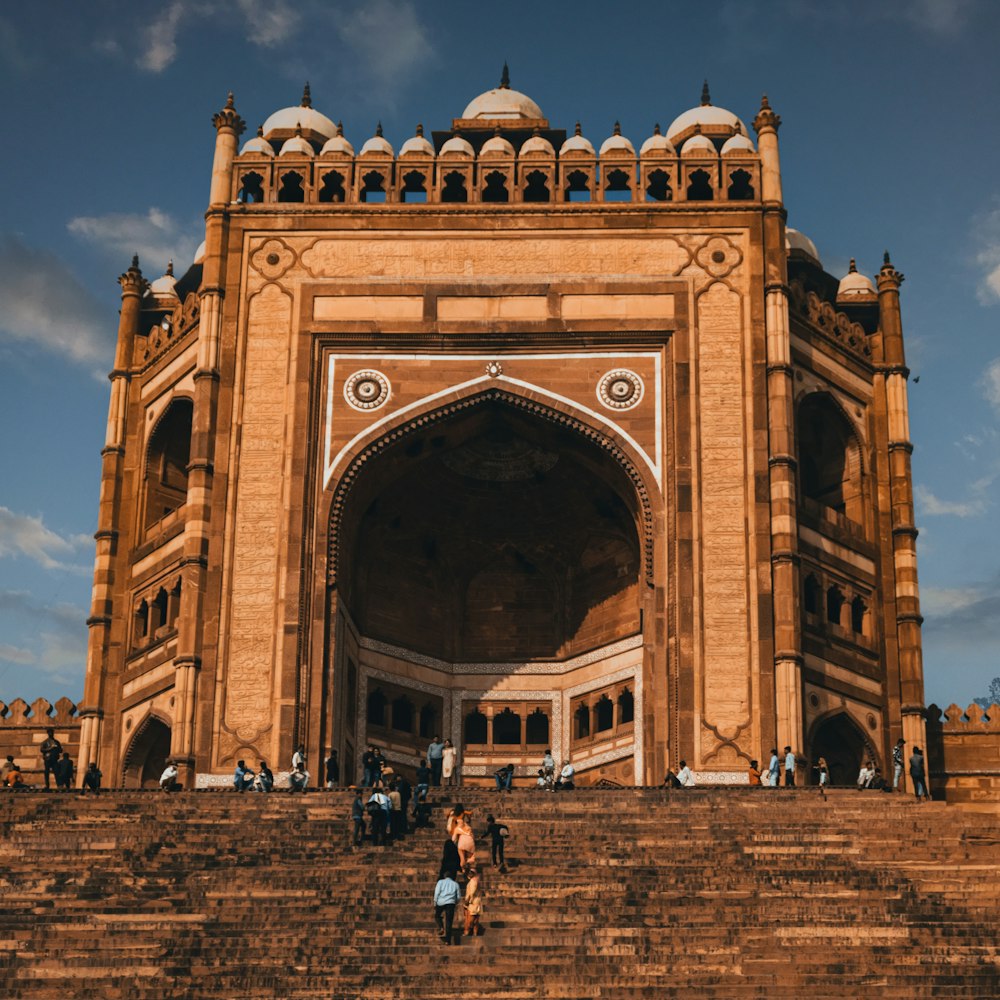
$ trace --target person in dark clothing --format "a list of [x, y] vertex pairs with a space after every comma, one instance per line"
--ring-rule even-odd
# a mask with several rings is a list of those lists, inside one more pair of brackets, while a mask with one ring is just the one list
[[259, 765], [259, 769], [256, 780], [255, 787], [257, 791], [265, 792], [269, 792], [273, 789], [274, 781], [273, 773], [269, 768], [265, 760], [260, 760]]
[[428, 766], [425, 758], [420, 758], [418, 766], [416, 770], [416, 784], [415, 793], [418, 801], [425, 801], [427, 797], [432, 777], [431, 769]]
[[374, 757], [372, 767], [373, 787], [379, 786], [383, 780], [383, 771], [386, 765], [386, 761], [379, 748], [375, 747], [373, 753]]
[[98, 768], [96, 762], [91, 762], [88, 769], [85, 771], [82, 784], [82, 795], [90, 791], [97, 795], [100, 790], [102, 777], [102, 773]]
[[47, 737], [41, 744], [39, 749], [42, 759], [44, 770], [45, 789], [50, 789], [50, 775], [55, 775], [56, 766], [62, 755], [62, 745], [55, 736], [53, 728], [46, 729]]
[[920, 747], [915, 747], [909, 761], [909, 768], [910, 776], [914, 786], [914, 791], [918, 802], [923, 801], [929, 797], [926, 785], [926, 778], [924, 758]]
[[489, 814], [486, 818], [487, 822], [486, 834], [491, 838], [491, 860], [494, 868], [498, 868], [501, 873], [507, 873], [504, 852], [506, 839], [510, 831], [506, 824], [498, 823], [493, 815]]
[[405, 777], [399, 775], [396, 779], [396, 784], [400, 797], [402, 817], [402, 834], [408, 833], [408, 824], [409, 806], [412, 796], [412, 787]]
[[64, 752], [61, 758], [55, 765], [55, 774], [57, 789], [67, 791], [71, 789], [75, 768], [68, 752]]
[[331, 749], [328, 756], [325, 760], [325, 777], [327, 789], [332, 789], [337, 787], [340, 782], [340, 774], [337, 750]]
[[362, 785], [365, 787], [373, 787], [374, 783], [375, 755], [375, 749], [374, 745], [370, 745], [362, 757], [363, 773]]
[[417, 798], [414, 802], [413, 806], [414, 824], [414, 828], [423, 828], [429, 826], [432, 812], [432, 805], [425, 800]]
[[431, 771], [431, 783], [435, 787], [439, 787], [441, 783], [441, 778], [443, 762], [443, 753], [446, 746], [439, 735], [435, 735], [427, 750], [427, 757]]
[[353, 841], [355, 846], [361, 846], [364, 839], [366, 826], [365, 821], [365, 808], [361, 790], [356, 790], [354, 800], [352, 804], [351, 816], [353, 823]]
[[446, 872], [458, 872], [461, 867], [461, 861], [457, 846], [450, 837], [444, 843], [441, 863], [439, 869], [439, 879], [443, 877]]

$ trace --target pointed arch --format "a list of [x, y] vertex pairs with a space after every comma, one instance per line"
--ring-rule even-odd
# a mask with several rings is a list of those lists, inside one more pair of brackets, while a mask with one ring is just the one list
[[140, 721], [130, 739], [122, 758], [122, 785], [127, 788], [156, 787], [163, 769], [170, 754], [172, 732], [170, 719], [152, 709]]

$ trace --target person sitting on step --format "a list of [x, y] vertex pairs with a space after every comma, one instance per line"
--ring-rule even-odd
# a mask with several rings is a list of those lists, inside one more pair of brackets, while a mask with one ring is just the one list
[[102, 773], [97, 767], [96, 762], [90, 762], [88, 769], [84, 773], [81, 794], [85, 795], [89, 792], [93, 792], [95, 795], [99, 794], [102, 777]]
[[179, 784], [177, 780], [179, 772], [177, 767], [173, 762], [169, 762], [160, 777], [159, 786], [162, 791], [171, 792], [179, 790]]
[[292, 793], [299, 792], [304, 794], [307, 790], [310, 776], [304, 767], [304, 761], [300, 761], [295, 763], [289, 777], [289, 786]]
[[575, 787], [575, 770], [568, 758], [563, 764], [556, 787], [557, 790], [573, 790]]
[[497, 791], [511, 791], [515, 768], [513, 764], [507, 764], [498, 769], [494, 774]]
[[274, 784], [274, 777], [272, 772], [269, 768], [266, 761], [262, 759], [259, 763], [259, 768], [254, 787], [255, 791], [266, 792], [270, 792]]
[[247, 791], [252, 787], [255, 776], [253, 772], [246, 765], [244, 760], [240, 759], [236, 765], [233, 778], [234, 789], [238, 792], [242, 793]]
[[679, 762], [679, 769], [677, 777], [682, 787], [694, 787], [696, 783], [693, 773], [684, 759]]

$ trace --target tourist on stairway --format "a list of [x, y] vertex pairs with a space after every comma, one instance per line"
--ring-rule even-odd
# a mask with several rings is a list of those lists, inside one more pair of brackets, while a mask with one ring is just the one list
[[461, 897], [461, 889], [455, 880], [453, 871], [446, 871], [437, 883], [434, 892], [434, 918], [441, 939], [449, 945], [453, 944], [452, 931], [455, 908]]
[[379, 747], [373, 747], [373, 753], [374, 757], [372, 767], [373, 787], [379, 787], [384, 786], [386, 772], [390, 769]]
[[909, 763], [910, 776], [914, 786], [915, 795], [919, 803], [929, 798], [926, 783], [925, 763], [923, 754], [919, 747], [914, 747], [913, 753], [910, 758]]
[[356, 847], [361, 846], [365, 835], [365, 809], [361, 789], [356, 789], [354, 798], [351, 809], [351, 817], [353, 824], [353, 842]]
[[366, 810], [371, 822], [373, 843], [377, 845], [385, 844], [391, 808], [391, 802], [385, 792], [379, 788], [374, 788], [366, 804]]
[[679, 769], [677, 777], [681, 787], [694, 787], [696, 783], [693, 773], [684, 759], [679, 762]]
[[255, 790], [261, 792], [269, 792], [273, 789], [274, 783], [274, 777], [265, 760], [261, 759], [259, 762], [259, 768], [254, 787]]
[[363, 787], [374, 787], [375, 783], [376, 758], [375, 753], [375, 746], [371, 743], [362, 757], [363, 774], [362, 783]]
[[389, 786], [388, 796], [390, 801], [390, 814], [389, 825], [391, 837], [394, 841], [405, 834], [405, 816], [403, 812], [401, 795], [399, 791], [398, 780], [393, 779]]
[[12, 757], [8, 757], [8, 761], [13, 765], [6, 773], [3, 780], [4, 787], [16, 791], [20, 791], [25, 789], [22, 773], [19, 767], [14, 763]]
[[772, 748], [768, 769], [768, 786], [774, 788], [778, 787], [779, 783], [779, 776], [780, 770], [778, 754], [776, 748]]
[[412, 788], [409, 782], [404, 776], [400, 774], [395, 779], [396, 786], [399, 793], [402, 815], [401, 825], [403, 834], [409, 833], [407, 816], [412, 795]]
[[476, 846], [473, 832], [470, 821], [471, 813], [465, 812], [458, 818], [454, 828], [453, 838], [459, 851], [460, 869], [464, 871], [468, 867], [474, 865], [476, 859], [475, 854]]
[[179, 772], [177, 767], [173, 762], [169, 762], [160, 777], [159, 786], [162, 791], [168, 792], [179, 791], [179, 786], [177, 779]]
[[443, 878], [446, 872], [456, 873], [461, 868], [461, 861], [457, 846], [455, 842], [450, 835], [445, 840], [443, 844], [441, 861], [439, 867], [438, 879]]
[[252, 789], [255, 776], [252, 770], [248, 768], [243, 759], [239, 759], [234, 770], [233, 782], [235, 790], [242, 793]]
[[291, 763], [293, 770], [298, 764], [304, 772], [306, 768], [306, 757], [304, 745], [300, 743], [296, 748], [292, 756]]
[[339, 786], [340, 780], [339, 764], [337, 751], [331, 748], [324, 763], [325, 768], [326, 788], [331, 790]]
[[510, 792], [512, 788], [513, 778], [515, 769], [513, 764], [507, 764], [498, 769], [494, 774], [497, 790]]
[[829, 782], [829, 768], [825, 757], [820, 756], [815, 767], [818, 772], [819, 780], [819, 788], [824, 801], [826, 800], [826, 788]]
[[795, 787], [795, 775], [796, 759], [791, 747], [787, 745], [784, 749], [785, 759], [784, 758], [785, 779], [785, 788]]
[[542, 770], [546, 775], [550, 776], [553, 782], [555, 778], [555, 761], [550, 748], [547, 748], [543, 754], [542, 763]]
[[862, 765], [859, 771], [857, 782], [858, 791], [867, 788], [873, 773], [873, 766], [871, 761], [866, 760]]
[[45, 789], [50, 789], [50, 774], [54, 775], [56, 766], [62, 754], [62, 745], [55, 736], [53, 728], [46, 729], [47, 736], [38, 749], [43, 761]]
[[6, 780], [9, 773], [15, 770], [19, 770], [15, 762], [15, 756], [8, 754], [5, 761], [0, 767], [0, 784], [6, 786]]
[[83, 777], [82, 788], [81, 794], [85, 794], [91, 790], [95, 795], [99, 794], [102, 777], [102, 773], [97, 767], [96, 762], [91, 762]]
[[443, 783], [447, 786], [454, 786], [458, 783], [457, 774], [457, 751], [450, 739], [445, 739], [442, 755], [442, 767], [441, 774], [443, 779]]
[[575, 787], [574, 778], [575, 780], [575, 770], [568, 758], [563, 764], [558, 781], [556, 785], [557, 790], [573, 790]]
[[431, 784], [435, 787], [440, 787], [443, 764], [443, 756], [445, 745], [441, 740], [440, 735], [435, 735], [427, 750], [427, 757], [431, 771]]
[[663, 787], [670, 789], [682, 788], [681, 782], [674, 770], [668, 765], [663, 783]]
[[417, 801], [422, 802], [426, 800], [432, 775], [425, 758], [420, 758], [416, 772], [416, 781], [415, 792]]
[[309, 772], [305, 770], [303, 760], [295, 763], [289, 777], [289, 786], [292, 793], [299, 792], [304, 794], [307, 790], [310, 777]]
[[761, 781], [762, 773], [759, 768], [757, 760], [751, 760], [748, 770], [748, 782], [751, 787], [760, 787], [762, 783]]
[[493, 815], [489, 814], [486, 818], [487, 822], [486, 835], [490, 837], [491, 843], [491, 865], [502, 873], [506, 873], [505, 854], [505, 841], [510, 832], [506, 824], [498, 823]]
[[482, 933], [480, 925], [480, 920], [483, 908], [483, 892], [480, 878], [475, 867], [470, 867], [468, 871], [468, 879], [464, 897], [465, 915], [464, 936], [475, 936]]
[[75, 769], [69, 753], [64, 752], [55, 767], [55, 774], [57, 789], [63, 791], [69, 791], [71, 787]]
[[903, 776], [904, 768], [904, 747], [906, 742], [901, 736], [893, 747], [892, 756], [894, 769], [892, 789], [895, 793], [896, 790], [905, 791], [905, 782], [904, 787], [900, 788], [900, 783]]

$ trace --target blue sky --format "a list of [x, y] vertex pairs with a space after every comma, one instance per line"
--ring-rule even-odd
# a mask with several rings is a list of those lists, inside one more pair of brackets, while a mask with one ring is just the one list
[[872, 276], [887, 246], [901, 271], [908, 361], [919, 381], [910, 391], [928, 702], [969, 704], [1000, 671], [1000, 536], [996, 531], [1000, 444], [1000, 131], [994, 110], [1000, 105], [1000, 5], [991, 0], [906, 0], [898, 3], [729, 0], [715, 3], [457, 3], [198, 0], [5, 5], [0, 12], [0, 87], [8, 137], [0, 187], [0, 556], [0, 699], [81, 696], [100, 464], [119, 297], [116, 279], [136, 250], [148, 278], [157, 277], [172, 256], [182, 273], [201, 239], [214, 137], [211, 118], [231, 88], [251, 130], [276, 109], [297, 103], [305, 79], [311, 83], [315, 108], [343, 124], [356, 147], [381, 123], [396, 148], [419, 123], [445, 129], [473, 96], [495, 85], [505, 58], [515, 87], [534, 97], [557, 128], [577, 121], [595, 144], [609, 134], [616, 119], [635, 144], [698, 101], [703, 77], [710, 80], [713, 101], [750, 122], [765, 90], [784, 122], [780, 135], [788, 222], [815, 240], [827, 270], [840, 277], [851, 255]]

